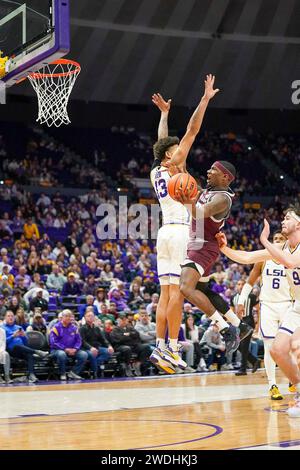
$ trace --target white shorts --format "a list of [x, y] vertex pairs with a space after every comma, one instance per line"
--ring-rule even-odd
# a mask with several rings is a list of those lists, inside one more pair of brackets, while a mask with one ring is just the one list
[[181, 224], [166, 224], [161, 227], [158, 232], [157, 243], [157, 267], [159, 280], [161, 285], [167, 285], [172, 284], [179, 285], [181, 270], [181, 264], [186, 257], [188, 240], [189, 240], [189, 226]]
[[300, 304], [299, 302], [295, 302], [286, 314], [279, 328], [279, 332], [284, 333], [288, 335], [292, 335], [298, 327], [299, 329], [300, 327]]
[[260, 304], [260, 331], [262, 339], [274, 339], [278, 331], [279, 327], [283, 321], [288, 311], [292, 306], [292, 302], [287, 301], [285, 302], [263, 302], [263, 300]]

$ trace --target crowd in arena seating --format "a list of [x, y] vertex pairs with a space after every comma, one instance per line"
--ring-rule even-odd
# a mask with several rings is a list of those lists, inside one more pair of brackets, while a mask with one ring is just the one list
[[[29, 380], [36, 382], [35, 368], [37, 361], [55, 361], [60, 379], [79, 379], [90, 370], [90, 377], [97, 377], [112, 358], [116, 356], [119, 366], [118, 373], [128, 376], [152, 373], [148, 359], [155, 342], [155, 317], [159, 294], [159, 287], [156, 269], [156, 255], [155, 240], [116, 239], [103, 241], [98, 239], [96, 231], [98, 205], [106, 202], [118, 207], [117, 187], [121, 183], [133, 187], [129, 180], [134, 176], [148, 177], [151, 159], [151, 142], [146, 136], [138, 137], [134, 130], [113, 128], [110, 132], [126, 141], [128, 147], [125, 153], [132, 156], [115, 167], [116, 181], [110, 181], [105, 173], [107, 157], [104, 151], [95, 154], [93, 163], [89, 163], [42, 133], [32, 133], [26, 145], [26, 158], [11, 158], [4, 138], [0, 136], [0, 153], [3, 162], [2, 171], [5, 178], [13, 181], [0, 186], [0, 321], [6, 334], [6, 343], [0, 335], [0, 364], [4, 364], [5, 381], [10, 382], [10, 358], [25, 359]], [[183, 309], [183, 321], [180, 338], [188, 365], [187, 372], [214, 370], [216, 361], [224, 370], [238, 366], [239, 357], [227, 357], [224, 351], [222, 339], [215, 328], [201, 311], [186, 302]], [[248, 141], [232, 134], [222, 135], [205, 134], [192, 152], [191, 164], [195, 171], [205, 165], [209, 166], [216, 158], [224, 157], [236, 163], [242, 176], [235, 182], [238, 195], [244, 191], [266, 194], [260, 178], [272, 185], [272, 175], [265, 169], [258, 172], [250, 163], [253, 154]], [[279, 197], [275, 197], [269, 207], [262, 209], [245, 209], [239, 197], [234, 204], [231, 217], [227, 220], [226, 231], [229, 243], [233, 248], [250, 250], [260, 248], [259, 237], [264, 216], [268, 215], [272, 229], [279, 229], [283, 205]], [[237, 280], [247, 278], [248, 268], [229, 262], [221, 256], [210, 281], [212, 287], [229, 303], [236, 290]], [[54, 194], [34, 194], [25, 189], [22, 184], [38, 184], [45, 187], [65, 184], [66, 178], [72, 186], [95, 188], [78, 197], [62, 195], [59, 190]], [[45, 340], [40, 349], [31, 347], [32, 332], [39, 332]], [[257, 353], [261, 348], [260, 338], [254, 337], [252, 348]], [[138, 189], [131, 192], [132, 201], [138, 200]], [[280, 140], [279, 154], [283, 153], [284, 141]], [[294, 152], [297, 146], [290, 145], [287, 154]], [[254, 292], [258, 297], [259, 291], [257, 287]]]

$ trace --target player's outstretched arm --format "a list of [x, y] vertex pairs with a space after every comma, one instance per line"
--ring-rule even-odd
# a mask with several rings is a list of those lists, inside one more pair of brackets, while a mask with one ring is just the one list
[[216, 236], [219, 245], [220, 251], [232, 260], [240, 264], [252, 264], [272, 259], [272, 257], [267, 250], [259, 250], [251, 252], [248, 252], [240, 250], [233, 250], [227, 246], [227, 241], [226, 237], [224, 233], [220, 232]]
[[200, 130], [206, 110], [210, 100], [219, 92], [219, 89], [214, 89], [215, 76], [211, 75], [206, 75], [205, 86], [205, 91], [203, 96], [198, 106], [194, 112], [188, 124], [186, 132], [180, 143], [178, 148], [172, 157], [171, 162], [181, 167], [185, 165], [185, 162], [191, 147], [196, 137]]
[[260, 241], [270, 254], [271, 258], [274, 258], [278, 262], [282, 264], [287, 268], [291, 269], [296, 268], [300, 266], [300, 253], [289, 253], [281, 250], [283, 249], [268, 241], [270, 233], [270, 228], [269, 224], [265, 218], [264, 223], [264, 228], [262, 232], [260, 237]]
[[161, 112], [161, 116], [158, 129], [158, 140], [164, 138], [168, 137], [168, 117], [171, 106], [171, 98], [167, 101], [165, 101], [163, 97], [158, 93], [156, 93], [152, 95], [152, 101], [154, 105], [156, 105]]

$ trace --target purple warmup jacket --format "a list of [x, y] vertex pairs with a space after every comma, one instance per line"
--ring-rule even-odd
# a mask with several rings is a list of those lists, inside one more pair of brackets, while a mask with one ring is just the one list
[[51, 330], [49, 339], [50, 343], [50, 348], [56, 350], [64, 350], [68, 348], [73, 348], [79, 350], [82, 344], [82, 340], [77, 327], [71, 323], [68, 327], [64, 327], [62, 323], [58, 322]]

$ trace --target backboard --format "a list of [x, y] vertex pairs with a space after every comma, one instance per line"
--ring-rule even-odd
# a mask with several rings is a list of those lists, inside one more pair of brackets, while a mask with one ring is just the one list
[[69, 0], [0, 0], [0, 49], [2, 52], [2, 57], [0, 57], [0, 79], [6, 88], [10, 87], [25, 78], [31, 73], [36, 71], [47, 64], [66, 55], [70, 49], [70, 25]]

